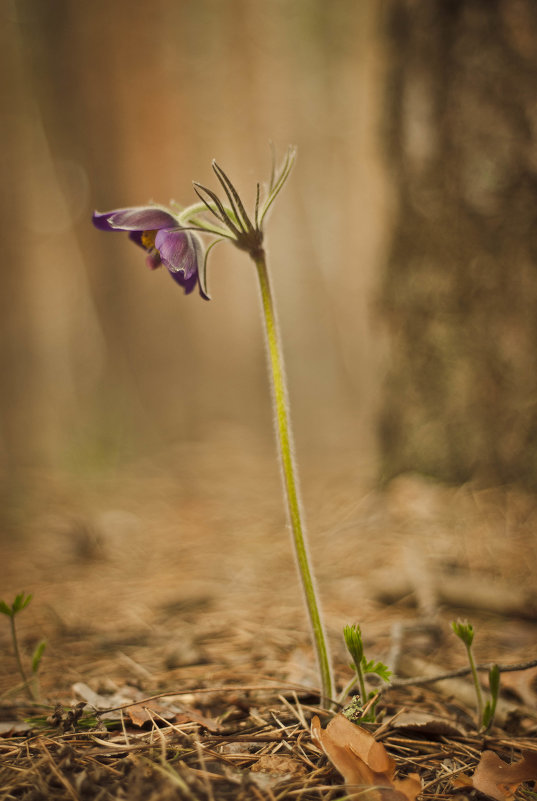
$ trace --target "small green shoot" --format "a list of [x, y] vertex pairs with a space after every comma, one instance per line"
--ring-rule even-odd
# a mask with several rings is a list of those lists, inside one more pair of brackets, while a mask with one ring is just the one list
[[10, 606], [4, 601], [0, 599], [0, 612], [11, 618], [28, 606], [32, 599], [32, 594], [26, 595], [23, 593], [19, 593], [15, 598], [11, 606]]
[[463, 642], [467, 649], [471, 649], [474, 636], [474, 630], [472, 624], [465, 620], [458, 619], [457, 621], [452, 621], [452, 628], [457, 637]]
[[483, 697], [472, 650], [472, 645], [474, 637], [474, 628], [470, 622], [459, 620], [451, 622], [452, 628], [456, 636], [462, 641], [465, 646], [471, 671], [476, 694], [477, 706], [478, 728], [481, 730], [488, 730], [492, 724], [494, 717], [499, 693], [500, 679], [500, 672], [498, 666], [494, 665], [490, 668], [489, 675], [489, 683], [491, 698], [484, 706]]
[[489, 670], [489, 687], [491, 698], [486, 702], [482, 722], [485, 732], [486, 732], [491, 728], [494, 718], [499, 694], [500, 682], [500, 672], [497, 664], [493, 664]]
[[39, 670], [42, 658], [44, 652], [46, 647], [46, 642], [41, 640], [36, 647], [32, 656], [32, 660], [31, 665], [32, 673], [36, 676]]
[[[343, 632], [345, 643], [353, 661], [353, 666], [356, 672], [356, 676], [343, 692], [342, 697], [346, 697], [351, 688], [358, 682], [362, 710], [375, 693], [366, 694], [365, 675], [378, 675], [383, 681], [388, 682], [391, 676], [391, 672], [387, 666], [381, 662], [376, 662], [365, 657], [360, 625], [345, 626]], [[361, 719], [375, 721], [375, 708], [376, 704], [372, 704], [368, 711]], [[352, 717], [356, 717], [356, 700], [350, 705]]]
[[32, 680], [28, 680], [21, 658], [17, 635], [15, 619], [16, 615], [27, 607], [33, 598], [32, 594], [19, 593], [15, 598], [12, 604], [8, 605], [5, 601], [0, 600], [0, 612], [8, 617], [10, 621], [12, 639], [17, 665], [25, 688], [31, 701], [39, 701], [39, 694], [36, 688], [37, 676], [41, 661], [46, 645], [44, 641], [40, 642], [37, 646], [33, 654], [31, 662]]

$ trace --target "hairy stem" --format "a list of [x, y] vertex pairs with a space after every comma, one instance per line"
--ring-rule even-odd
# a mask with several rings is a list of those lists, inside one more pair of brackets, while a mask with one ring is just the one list
[[363, 671], [360, 664], [355, 665], [356, 668], [359, 686], [360, 688], [360, 693], [362, 706], [365, 707], [367, 701], [367, 697], [365, 685], [365, 681]]
[[286, 380], [273, 300], [267, 267], [265, 252], [261, 250], [252, 256], [256, 265], [260, 287], [272, 382], [278, 440], [288, 511], [296, 557], [312, 631], [321, 679], [322, 703], [329, 704], [332, 698], [332, 677], [325, 635], [307, 552], [306, 535], [302, 522], [298, 485], [293, 455], [292, 434], [288, 408]]

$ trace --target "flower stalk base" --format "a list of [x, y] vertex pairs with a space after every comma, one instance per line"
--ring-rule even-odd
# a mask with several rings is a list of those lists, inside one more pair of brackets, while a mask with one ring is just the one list
[[265, 252], [261, 249], [256, 254], [251, 254], [257, 269], [267, 341], [275, 410], [277, 434], [286, 498], [294, 548], [312, 631], [321, 680], [321, 701], [325, 706], [331, 703], [333, 690], [331, 670], [324, 629], [319, 608], [307, 551], [306, 534], [302, 522], [301, 508], [293, 454], [293, 447], [288, 408], [286, 380], [280, 343], [277, 322], [267, 266]]

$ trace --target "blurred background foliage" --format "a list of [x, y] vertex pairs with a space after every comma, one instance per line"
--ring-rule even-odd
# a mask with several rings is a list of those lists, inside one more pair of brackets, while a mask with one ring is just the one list
[[287, 362], [298, 452], [320, 468], [346, 454], [365, 481], [415, 469], [455, 482], [483, 474], [489, 481], [518, 480], [531, 484], [535, 477], [537, 280], [535, 275], [537, 10], [532, 0], [388, 0], [156, 0], [150, 4], [120, 0], [2, 0], [1, 25], [3, 278], [0, 301], [2, 327], [1, 462], [6, 478], [29, 469], [55, 469], [83, 473], [116, 470], [145, 456], [156, 460], [185, 441], [204, 441], [246, 450], [272, 442], [272, 428], [255, 276], [246, 255], [220, 244], [213, 252], [209, 269], [210, 303], [183, 294], [164, 271], [148, 272], [142, 255], [124, 236], [100, 233], [91, 226], [91, 211], [172, 199], [185, 205], [193, 201], [192, 179], [215, 187], [210, 160], [217, 159], [249, 201], [270, 170], [270, 139], [281, 154], [290, 143], [298, 145], [297, 166], [267, 225], [267, 239]]

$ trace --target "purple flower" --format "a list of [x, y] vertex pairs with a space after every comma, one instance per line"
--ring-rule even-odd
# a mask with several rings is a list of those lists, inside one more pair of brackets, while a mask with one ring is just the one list
[[144, 206], [119, 209], [103, 213], [93, 212], [93, 223], [98, 229], [108, 231], [125, 231], [129, 233], [129, 238], [147, 252], [147, 263], [150, 269], [156, 269], [163, 264], [168, 270], [175, 281], [182, 286], [187, 295], [198, 285], [200, 294], [203, 298], [209, 299], [199, 280], [199, 269], [204, 259], [202, 245], [198, 237], [192, 232], [179, 227], [176, 218], [171, 212], [156, 206]]

